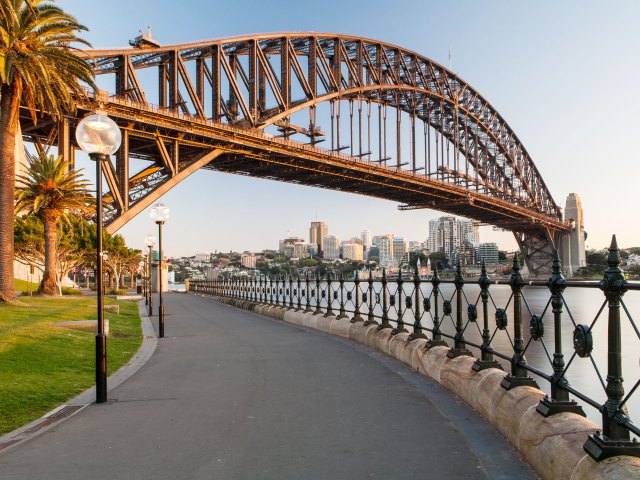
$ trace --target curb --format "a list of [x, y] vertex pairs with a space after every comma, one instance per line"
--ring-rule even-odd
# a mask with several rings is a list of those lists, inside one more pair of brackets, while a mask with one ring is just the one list
[[[26, 425], [8, 433], [0, 437], [0, 454], [15, 446], [38, 436], [75, 415], [91, 404], [95, 402], [95, 385], [35, 420]], [[130, 361], [108, 377], [107, 391], [110, 392], [136, 373], [151, 357], [157, 346], [158, 340], [148, 315], [141, 300], [138, 305], [140, 315], [143, 340], [141, 345]]]

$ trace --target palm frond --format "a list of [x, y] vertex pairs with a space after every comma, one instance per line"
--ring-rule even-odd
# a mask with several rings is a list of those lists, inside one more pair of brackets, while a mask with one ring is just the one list
[[81, 83], [96, 89], [93, 70], [87, 62], [77, 56], [77, 45], [90, 45], [87, 41], [79, 37], [77, 33], [88, 30], [75, 17], [65, 12], [57, 6], [40, 0], [0, 0], [0, 83], [15, 84], [20, 87], [17, 92], [24, 106], [28, 108], [35, 124], [37, 120], [37, 111], [45, 111], [55, 116], [74, 109], [74, 97], [84, 95]]
[[90, 210], [94, 200], [89, 189], [89, 182], [81, 176], [81, 170], [70, 169], [70, 163], [61, 156], [34, 155], [30, 153], [27, 156], [27, 174], [18, 175], [16, 185], [16, 211], [23, 210], [38, 216], [45, 215], [52, 215], [58, 218], [64, 217], [67, 212], [82, 213]]

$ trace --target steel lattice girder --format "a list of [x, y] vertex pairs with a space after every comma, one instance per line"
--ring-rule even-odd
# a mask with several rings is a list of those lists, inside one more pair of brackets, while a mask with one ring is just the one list
[[[106, 220], [109, 230], [115, 231], [163, 194], [199, 168], [235, 173], [383, 198], [404, 204], [404, 208], [429, 208], [464, 216], [514, 231], [522, 248], [532, 252], [527, 262], [534, 271], [546, 268], [548, 253], [554, 251], [556, 234], [569, 230], [529, 155], [508, 125], [486, 100], [452, 72], [423, 56], [380, 42], [356, 37], [314, 34], [280, 34], [220, 40], [148, 50], [86, 51], [98, 74], [115, 74], [116, 94], [113, 98], [101, 93], [78, 102], [78, 112], [56, 123], [45, 118], [33, 128], [26, 114], [22, 115], [23, 135], [38, 144], [51, 144], [56, 135], [65, 152], [74, 153], [68, 136], [80, 117], [100, 106], [122, 127], [124, 142], [115, 162], [104, 169], [108, 185]], [[263, 134], [260, 130], [286, 119], [295, 112], [314, 108], [322, 102], [346, 101], [361, 108], [361, 102], [378, 102], [380, 112], [389, 108], [405, 111], [435, 131], [466, 158], [474, 171], [440, 167], [436, 178], [366, 160], [361, 155], [353, 157]], [[151, 105], [137, 71], [152, 67], [158, 69], [158, 108]], [[129, 167], [131, 158], [149, 162], [133, 174]], [[297, 85], [303, 97], [292, 99], [292, 83]]]
[[[349, 98], [383, 103], [415, 115], [445, 135], [475, 168], [489, 194], [559, 218], [560, 212], [526, 150], [509, 126], [493, 107], [469, 85], [452, 72], [425, 57], [398, 47], [373, 40], [349, 36], [296, 33], [248, 36], [147, 50], [97, 50], [84, 52], [93, 61], [97, 74], [116, 73], [116, 93], [143, 104], [147, 101], [136, 75], [136, 69], [158, 67], [161, 82], [159, 106], [205, 118], [204, 96], [205, 84], [211, 88], [211, 118], [250, 127], [263, 128], [298, 111], [326, 101]], [[291, 90], [293, 81], [303, 89], [303, 98], [291, 99]], [[195, 62], [195, 75], [190, 75], [186, 62]], [[266, 105], [267, 92], [275, 105]]]

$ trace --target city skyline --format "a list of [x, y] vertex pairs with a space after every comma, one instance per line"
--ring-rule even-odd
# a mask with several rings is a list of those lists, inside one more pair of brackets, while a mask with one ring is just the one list
[[[633, 246], [640, 243], [640, 226], [628, 221], [635, 176], [637, 156], [633, 139], [639, 123], [633, 113], [640, 101], [626, 94], [626, 78], [637, 78], [640, 67], [630, 54], [640, 46], [633, 22], [640, 10], [640, 4], [619, 1], [615, 9], [596, 1], [528, 4], [459, 2], [449, 5], [411, 1], [401, 3], [413, 13], [399, 27], [391, 25], [380, 13], [383, 1], [340, 3], [344, 15], [334, 16], [331, 0], [320, 12], [313, 5], [273, 6], [257, 1], [240, 16], [233, 14], [235, 5], [212, 5], [207, 2], [182, 3], [141, 0], [135, 3], [114, 0], [108, 10], [98, 12], [91, 4], [63, 0], [56, 3], [74, 15], [91, 30], [84, 35], [97, 48], [124, 46], [141, 29], [152, 26], [154, 36], [164, 45], [264, 31], [324, 31], [360, 35], [393, 43], [417, 52], [449, 67], [472, 85], [498, 109], [523, 142], [557, 202], [562, 207], [568, 194], [576, 191], [582, 198], [585, 230], [589, 233], [587, 248], [604, 248], [616, 232], [620, 245]], [[262, 239], [279, 239], [288, 230], [303, 237], [310, 217], [323, 218], [337, 235], [346, 238], [354, 235], [353, 219], [375, 232], [391, 231], [408, 239], [424, 239], [428, 221], [443, 214], [428, 210], [398, 212], [396, 204], [372, 198], [212, 172], [198, 172], [160, 199], [173, 211], [165, 227], [165, 247], [169, 256], [178, 256], [214, 245], [220, 250], [255, 250], [266, 242]], [[157, 231], [146, 210], [119, 231], [131, 246], [141, 248], [144, 237]], [[516, 248], [512, 234], [482, 227], [481, 236], [505, 249]], [[78, 152], [78, 164], [92, 174], [92, 165]], [[188, 27], [176, 27], [175, 19], [191, 15]], [[593, 96], [593, 92], [607, 91], [604, 102]], [[188, 7], [197, 7], [199, 15], [193, 18]], [[482, 35], [476, 34], [479, 21], [483, 26]], [[209, 22], [213, 18], [225, 18], [225, 22]], [[357, 25], [350, 20], [356, 15], [360, 20]], [[446, 18], [457, 18], [454, 25]]]
[[[314, 226], [322, 225], [324, 233], [323, 240], [330, 238], [335, 242], [331, 249], [340, 249], [357, 241], [362, 249], [364, 245], [368, 245], [364, 250], [374, 247], [380, 248], [380, 242], [387, 238], [389, 242], [388, 248], [390, 256], [395, 257], [395, 249], [393, 245], [397, 242], [402, 242], [404, 252], [411, 251], [415, 245], [431, 251], [442, 251], [449, 257], [463, 243], [467, 242], [478, 248], [483, 245], [498, 245], [493, 242], [484, 242], [480, 239], [477, 223], [465, 219], [461, 217], [455, 217], [448, 215], [443, 215], [429, 222], [427, 238], [423, 239], [408, 239], [394, 233], [382, 233], [374, 234], [368, 229], [361, 230], [361, 234], [343, 236], [332, 233], [327, 222], [315, 219], [310, 225], [308, 240], [303, 236], [292, 234], [289, 230], [286, 236], [277, 240], [278, 248], [269, 246], [253, 250], [241, 249], [221, 250], [212, 248], [192, 253], [181, 257], [195, 257], [211, 255], [213, 251], [217, 254], [236, 253], [259, 253], [267, 251], [283, 251], [288, 247], [300, 252], [303, 243], [305, 247], [315, 244], [316, 235], [314, 231]], [[456, 240], [451, 239], [451, 245], [449, 249], [445, 247], [432, 250], [429, 245], [433, 238], [431, 232], [432, 225], [438, 225], [452, 221], [455, 229], [463, 234], [456, 234]], [[334, 251], [329, 259], [334, 259], [338, 257]], [[310, 254], [306, 249], [304, 254]], [[292, 255], [297, 258], [302, 255]], [[385, 263], [382, 257], [380, 262]]]

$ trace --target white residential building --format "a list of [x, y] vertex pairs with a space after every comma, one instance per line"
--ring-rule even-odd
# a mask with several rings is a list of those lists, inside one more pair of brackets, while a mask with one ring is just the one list
[[210, 252], [204, 252], [200, 253], [196, 253], [195, 257], [195, 261], [200, 262], [208, 263], [211, 262], [212, 257], [212, 253]]
[[479, 227], [478, 223], [470, 220], [462, 219], [456, 219], [455, 217], [447, 216], [436, 219], [432, 219], [429, 223], [429, 229], [428, 248], [430, 252], [444, 252], [447, 257], [450, 257], [452, 252], [460, 247], [465, 241], [476, 247], [479, 243]]
[[362, 230], [360, 239], [361, 238], [364, 249], [369, 249], [372, 245], [372, 236], [370, 231], [368, 230]]
[[394, 244], [393, 239], [393, 234], [388, 234], [381, 236], [377, 236], [377, 246], [379, 249], [379, 256], [380, 264], [384, 267], [390, 267], [394, 266], [393, 248]]
[[334, 260], [340, 258], [340, 240], [338, 236], [329, 234], [322, 237], [322, 243], [324, 246], [323, 254], [323, 258], [329, 260]]

